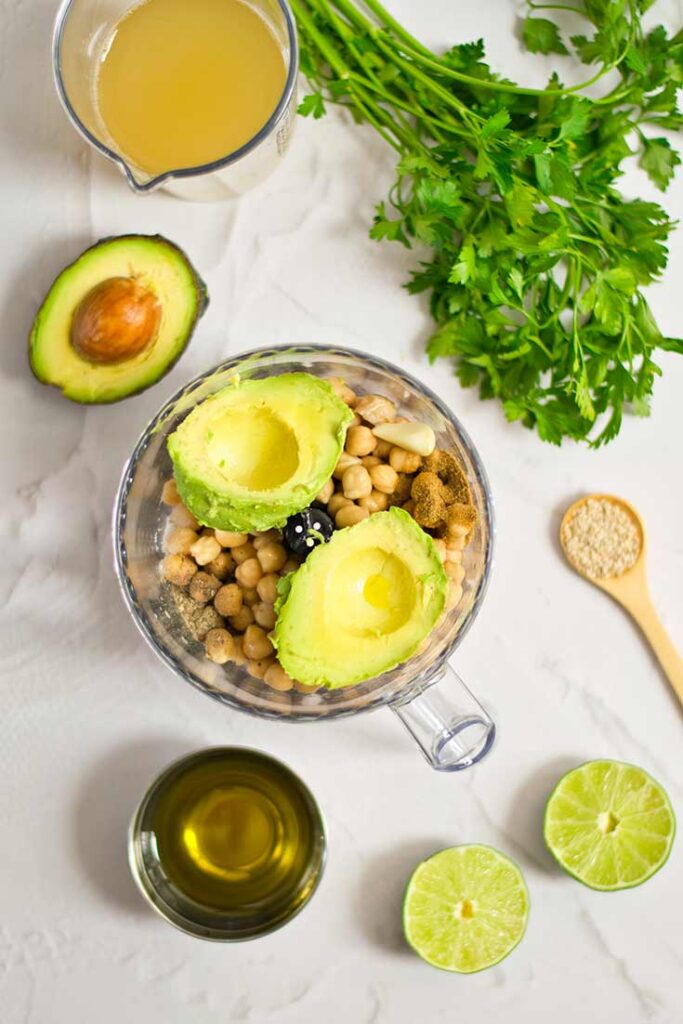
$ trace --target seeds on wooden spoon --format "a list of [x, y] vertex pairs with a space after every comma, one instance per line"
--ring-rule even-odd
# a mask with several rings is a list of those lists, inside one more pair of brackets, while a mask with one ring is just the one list
[[592, 579], [602, 579], [620, 575], [632, 567], [640, 554], [642, 543], [639, 527], [633, 518], [621, 504], [606, 498], [590, 498], [577, 507], [574, 513], [563, 525], [561, 539], [568, 558], [577, 569]]

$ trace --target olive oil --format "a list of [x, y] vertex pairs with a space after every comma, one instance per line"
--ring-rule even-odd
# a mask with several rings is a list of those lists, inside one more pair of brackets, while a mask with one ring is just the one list
[[133, 831], [139, 833], [133, 868], [148, 897], [150, 883], [155, 889], [154, 904], [164, 913], [159, 900], [168, 907], [179, 909], [185, 918], [196, 918], [238, 933], [235, 938], [265, 932], [289, 919], [309, 898], [318, 882], [324, 854], [324, 836], [319, 812], [308, 790], [289, 769], [261, 753], [241, 748], [220, 748], [195, 754], [171, 767], [157, 782], [139, 810]]
[[119, 20], [105, 45], [94, 84], [99, 118], [115, 149], [136, 167], [153, 175], [167, 171], [204, 165], [235, 152], [257, 134], [274, 112], [283, 93], [287, 74], [282, 49], [271, 27], [255, 6], [241, 0], [142, 0]]

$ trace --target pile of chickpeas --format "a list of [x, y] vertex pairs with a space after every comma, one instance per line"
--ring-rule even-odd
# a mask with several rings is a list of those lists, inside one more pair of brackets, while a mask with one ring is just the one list
[[[354, 419], [347, 432], [345, 448], [330, 479], [316, 500], [325, 505], [337, 528], [350, 526], [366, 518], [372, 513], [398, 505], [413, 515], [415, 505], [410, 497], [413, 479], [423, 468], [423, 456], [376, 437], [371, 428], [381, 424], [407, 422], [397, 414], [396, 405], [387, 397], [376, 395], [357, 396], [341, 379], [331, 379], [330, 383], [337, 394], [353, 409]], [[432, 538], [449, 579], [448, 608], [454, 608], [462, 596], [465, 571], [462, 564], [463, 554], [470, 532], [469, 527], [452, 527], [446, 538]]]
[[[216, 625], [202, 637], [207, 658], [220, 665], [229, 662], [245, 665], [248, 673], [277, 691], [295, 690], [309, 693], [315, 690], [291, 678], [279, 664], [269, 635], [276, 621], [274, 605], [278, 595], [278, 580], [299, 567], [302, 560], [284, 547], [280, 530], [273, 529], [259, 533], [241, 533], [203, 528], [182, 502], [172, 478], [163, 485], [162, 499], [171, 509], [162, 568], [163, 578], [186, 593], [199, 606], [212, 606]], [[351, 526], [378, 512], [397, 505], [412, 513], [414, 507], [410, 497], [412, 482], [424, 463], [421, 455], [377, 438], [371, 428], [379, 424], [404, 422], [391, 399], [377, 395], [357, 396], [340, 378], [328, 381], [336, 392], [354, 411], [354, 419], [348, 429], [345, 446], [331, 477], [315, 500], [325, 507], [339, 529]], [[465, 572], [462, 561], [469, 531], [466, 527], [453, 529], [445, 539], [432, 538], [449, 578], [448, 608], [454, 607], [460, 599]]]
[[300, 567], [300, 559], [285, 549], [278, 529], [251, 534], [201, 528], [193, 515], [183, 506], [174, 481], [169, 479], [164, 486], [161, 499], [172, 508], [170, 517], [171, 527], [165, 537], [166, 556], [162, 564], [163, 577], [170, 583], [182, 589], [199, 605], [212, 603], [219, 625], [209, 630], [203, 638], [206, 655], [214, 663], [223, 664], [229, 661], [244, 665], [251, 676], [262, 679], [273, 689], [284, 691], [294, 688], [303, 692], [313, 692], [288, 676], [277, 661], [274, 648], [268, 636], [275, 624], [275, 605], [278, 579]]

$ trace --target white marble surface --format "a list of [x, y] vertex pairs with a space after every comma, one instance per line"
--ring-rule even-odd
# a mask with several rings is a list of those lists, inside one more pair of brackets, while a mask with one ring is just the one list
[[[612, 895], [593, 894], [559, 873], [544, 850], [540, 832], [543, 800], [560, 772], [583, 759], [608, 755], [642, 764], [664, 782], [683, 817], [681, 715], [641, 638], [619, 609], [564, 567], [554, 541], [560, 509], [579, 492], [598, 488], [623, 494], [641, 509], [650, 530], [651, 585], [665, 622], [682, 644], [683, 579], [681, 438], [682, 359], [664, 354], [651, 420], [626, 422], [618, 442], [601, 452], [549, 448], [459, 387], [445, 364], [428, 368], [422, 346], [430, 325], [424, 307], [399, 288], [412, 258], [397, 247], [372, 244], [366, 236], [372, 208], [388, 181], [393, 157], [371, 133], [338, 120], [301, 124], [286, 165], [264, 188], [235, 205], [189, 206], [162, 195], [134, 198], [115, 171], [86, 151], [63, 117], [53, 94], [48, 63], [51, 2], [2, 0], [2, 217], [0, 293], [4, 505], [0, 711], [0, 1019], [3, 1024], [196, 1024], [436, 1024], [440, 1021], [677, 1024], [683, 1013], [683, 838], [662, 873], [640, 889]], [[476, 441], [492, 479], [498, 514], [497, 556], [492, 585], [480, 617], [457, 657], [457, 667], [495, 714], [501, 735], [485, 764], [456, 778], [430, 772], [389, 711], [319, 727], [276, 724], [224, 711], [172, 677], [142, 644], [119, 599], [111, 567], [109, 512], [122, 462], [149, 416], [185, 380], [227, 355], [259, 344], [291, 341], [347, 343], [390, 357], [428, 382], [458, 411]], [[272, 937], [234, 947], [206, 944], [177, 933], [146, 909], [127, 875], [124, 834], [131, 810], [151, 776], [176, 754], [217, 742], [254, 744], [288, 761], [314, 788], [329, 820], [330, 862], [321, 890], [303, 916]], [[146, 394], [111, 408], [78, 408], [30, 378], [24, 340], [38, 301], [59, 268], [100, 235], [159, 230], [184, 245], [208, 282], [213, 302], [190, 349], [169, 377]], [[429, 969], [403, 947], [399, 913], [402, 888], [414, 863], [438, 847], [464, 841], [488, 842], [519, 859], [530, 885], [532, 909], [527, 937], [505, 964], [478, 976], [460, 978]], [[521, 54], [512, 34], [517, 8], [504, 0], [455, 5], [448, 0], [393, 0], [392, 7], [432, 43], [487, 34], [493, 61], [516, 77], [541, 82], [544, 62]], [[674, 238], [669, 276], [650, 296], [666, 333], [679, 333], [683, 230]], [[675, 28], [683, 22], [680, 2], [656, 4]], [[672, 214], [681, 214], [682, 178], [664, 199]], [[636, 173], [625, 180], [628, 191], [652, 194]]]

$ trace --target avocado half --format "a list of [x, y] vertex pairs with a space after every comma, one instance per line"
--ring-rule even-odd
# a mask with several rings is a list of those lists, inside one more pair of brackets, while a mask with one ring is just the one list
[[125, 235], [102, 239], [84, 252], [57, 276], [36, 315], [29, 338], [29, 360], [32, 372], [40, 382], [60, 388], [64, 396], [76, 402], [94, 404], [115, 402], [142, 391], [154, 384], [173, 367], [189, 342], [197, 322], [209, 304], [206, 286], [183, 251], [161, 235]]
[[448, 580], [433, 541], [405, 510], [395, 507], [334, 533], [329, 543], [316, 547], [299, 569], [282, 580], [275, 629], [271, 636], [281, 665], [291, 677], [306, 685], [339, 688], [377, 677], [410, 658], [437, 623], [445, 606]]
[[219, 529], [242, 532], [261, 531], [284, 524], [290, 515], [308, 506], [330, 478], [341, 453], [353, 413], [324, 380], [308, 373], [293, 373], [260, 379], [237, 380], [197, 405], [168, 439], [168, 450], [172, 460], [177, 488], [184, 502], [201, 523]]

